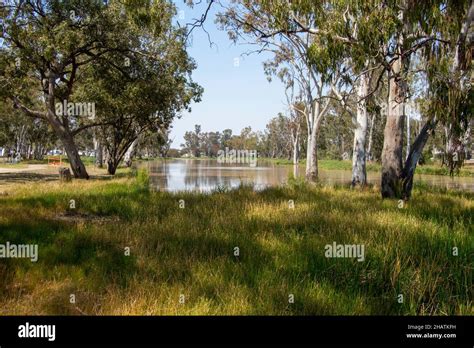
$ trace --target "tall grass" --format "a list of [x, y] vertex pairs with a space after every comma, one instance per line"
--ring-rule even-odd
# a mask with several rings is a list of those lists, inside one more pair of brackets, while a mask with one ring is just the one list
[[[142, 179], [122, 178], [110, 181], [74, 181], [70, 184], [46, 183], [9, 187], [9, 196], [0, 196], [0, 243], [39, 243], [39, 259], [37, 263], [22, 259], [0, 259], [0, 315], [29, 314], [155, 314], [185, 315], [192, 314], [267, 315], [300, 314], [304, 315], [441, 314], [472, 314], [474, 245], [473, 230], [473, 194], [415, 188], [413, 199], [401, 209], [397, 201], [381, 200], [376, 190], [358, 191], [343, 187], [308, 186], [301, 182], [256, 192], [246, 185], [235, 190], [217, 190], [211, 194], [143, 192], [146, 175]], [[363, 244], [365, 248], [365, 262], [347, 258], [325, 258], [324, 246], [334, 243]], [[70, 304], [70, 294], [76, 294], [76, 304]], [[75, 200], [76, 210], [69, 209], [71, 199]], [[453, 256], [453, 247], [458, 247], [459, 256]], [[294, 294], [295, 303], [289, 303], [289, 294]], [[404, 296], [403, 304], [397, 301], [399, 293]], [[185, 302], [180, 304], [180, 295], [184, 295]]]

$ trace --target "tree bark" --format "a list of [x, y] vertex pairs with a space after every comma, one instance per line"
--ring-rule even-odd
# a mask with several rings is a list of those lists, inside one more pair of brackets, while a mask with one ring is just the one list
[[307, 152], [306, 169], [306, 179], [311, 182], [317, 181], [318, 177], [317, 154], [317, 144], [316, 139], [317, 141], [316, 133], [313, 128], [313, 130], [308, 136]]
[[48, 110], [48, 114], [47, 118], [52, 127], [62, 143], [67, 154], [70, 164], [72, 170], [75, 178], [89, 179], [89, 176], [79, 154], [71, 132], [66, 129], [56, 118], [53, 110]]
[[319, 124], [322, 116], [320, 111], [321, 104], [317, 101], [313, 101], [313, 104], [311, 108], [311, 116], [312, 122], [308, 128], [307, 150], [306, 167], [306, 179], [311, 182], [317, 181], [318, 177], [318, 170], [317, 143], [317, 136], [319, 129]]
[[467, 129], [464, 136], [464, 140], [465, 158], [466, 160], [470, 160], [472, 157], [472, 124], [473, 126], [472, 118], [468, 123]]
[[126, 167], [131, 167], [132, 163], [132, 159], [134, 155], [136, 147], [138, 141], [138, 137], [137, 139], [135, 139], [127, 150], [124, 156], [124, 163]]
[[411, 196], [412, 189], [415, 170], [421, 156], [424, 148], [431, 132], [435, 129], [437, 122], [436, 120], [429, 120], [424, 126], [416, 138], [414, 142], [410, 152], [407, 157], [403, 170], [401, 177], [402, 187], [402, 198], [407, 201]]
[[371, 118], [370, 125], [369, 136], [368, 145], [367, 149], [366, 154], [368, 160], [371, 161], [373, 160], [372, 150], [373, 142], [373, 134], [375, 123], [375, 114], [373, 114]]
[[113, 175], [115, 175], [117, 167], [117, 165], [112, 157], [113, 156], [109, 156], [109, 157], [107, 161], [107, 168], [108, 174]]
[[89, 179], [89, 176], [83, 163], [78, 152], [77, 147], [75, 143], [73, 138], [69, 132], [66, 132], [59, 134], [59, 137], [62, 142], [68, 157], [70, 164], [72, 170], [75, 178]]
[[399, 179], [402, 173], [402, 160], [403, 140], [406, 85], [404, 78], [404, 63], [400, 57], [393, 63], [389, 78], [389, 90], [388, 111], [386, 123], [384, 131], [384, 141], [382, 153], [382, 168], [381, 191], [383, 198], [400, 198], [401, 190]]
[[299, 160], [299, 134], [297, 133], [293, 142], [293, 164], [298, 164]]
[[98, 168], [102, 168], [103, 166], [103, 148], [101, 143], [94, 134], [93, 142], [96, 159], [95, 160], [95, 164]]
[[358, 98], [359, 100], [357, 108], [356, 123], [356, 127], [354, 133], [353, 158], [352, 165], [352, 187], [358, 186], [364, 186], [367, 184], [366, 163], [366, 152], [367, 122], [368, 124], [367, 115], [366, 97], [368, 93], [369, 85], [369, 74], [365, 73], [360, 77], [360, 81], [358, 89]]
[[89, 176], [78, 152], [72, 133], [69, 129], [67, 123], [67, 119], [61, 122], [55, 112], [55, 89], [56, 77], [53, 73], [49, 72], [48, 77], [48, 91], [45, 96], [46, 100], [47, 111], [45, 117], [61, 141], [67, 154], [70, 164], [72, 170], [75, 178], [89, 179]]
[[411, 136], [410, 131], [411, 133], [410, 126], [410, 117], [408, 113], [406, 115], [406, 121], [407, 125], [406, 130], [406, 158], [407, 160], [410, 152], [411, 140]]

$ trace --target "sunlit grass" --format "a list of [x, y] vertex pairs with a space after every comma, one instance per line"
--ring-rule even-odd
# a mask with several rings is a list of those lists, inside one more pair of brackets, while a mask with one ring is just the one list
[[[345, 170], [352, 171], [352, 160], [338, 160], [322, 159], [318, 161], [318, 168], [321, 170]], [[445, 166], [441, 167], [440, 163], [430, 163], [432, 164], [418, 165], [416, 170], [416, 174], [450, 176], [449, 169]], [[468, 166], [466, 165], [458, 172], [454, 174], [455, 176], [466, 177], [474, 177], [474, 166]], [[279, 159], [263, 158], [258, 161], [273, 163], [279, 165], [291, 165], [293, 164], [292, 160], [284, 159]], [[381, 167], [380, 163], [374, 162], [367, 162], [366, 167], [368, 172], [381, 172]], [[302, 160], [299, 164], [304, 164], [306, 160]]]
[[[74, 181], [65, 185], [55, 182], [25, 184], [8, 187], [8, 196], [0, 196], [0, 243], [38, 243], [40, 252], [38, 263], [16, 259], [0, 259], [0, 314], [62, 314], [75, 315], [88, 314], [255, 315], [420, 314], [472, 314], [474, 245], [473, 230], [474, 203], [472, 194], [415, 187], [413, 199], [401, 209], [395, 200], [382, 200], [376, 188], [359, 191], [341, 187], [307, 186], [302, 183], [255, 192], [249, 187], [209, 194], [148, 192], [146, 175], [141, 173], [138, 180], [125, 177], [108, 181]], [[365, 260], [325, 258], [324, 247], [334, 241], [341, 244], [364, 244]], [[404, 303], [397, 302], [399, 293], [404, 295]], [[76, 295], [76, 303], [70, 303], [70, 294]], [[458, 247], [459, 255], [453, 257], [453, 247]], [[57, 218], [64, 215], [73, 216], [70, 220]], [[289, 295], [294, 295], [294, 303], [289, 303]], [[71, 199], [77, 208], [70, 209]], [[184, 200], [184, 208], [180, 209], [180, 200]], [[131, 256], [124, 255], [128, 246]], [[180, 303], [180, 295], [184, 295], [184, 303]], [[234, 255], [237, 246], [240, 256]]]

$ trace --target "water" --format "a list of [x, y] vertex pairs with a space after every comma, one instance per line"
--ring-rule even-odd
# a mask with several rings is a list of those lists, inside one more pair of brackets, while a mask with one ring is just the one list
[[[291, 174], [304, 175], [304, 166], [297, 167], [277, 165], [259, 160], [257, 167], [253, 167], [248, 164], [221, 164], [214, 160], [175, 159], [177, 160], [159, 160], [139, 163], [139, 167], [145, 167], [149, 169], [151, 185], [157, 190], [174, 191], [193, 191], [208, 192], [219, 187], [237, 187], [241, 184], [253, 184], [257, 189], [286, 183]], [[424, 182], [428, 185], [474, 192], [474, 177], [455, 177], [431, 175], [415, 175], [415, 182]], [[329, 184], [351, 184], [351, 172], [347, 170], [320, 170], [319, 174], [321, 182]], [[375, 172], [368, 172], [368, 183], [380, 185], [380, 174]]]

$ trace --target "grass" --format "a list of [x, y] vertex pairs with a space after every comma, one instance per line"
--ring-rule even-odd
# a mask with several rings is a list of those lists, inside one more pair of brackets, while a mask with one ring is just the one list
[[[319, 169], [326, 170], [352, 170], [352, 162], [347, 160], [327, 160], [323, 159], [318, 161], [318, 165]], [[438, 164], [427, 164], [425, 165], [418, 165], [416, 169], [416, 174], [439, 175], [445, 176], [449, 176], [449, 171], [447, 167], [442, 167]], [[474, 167], [464, 166], [456, 176], [467, 177], [474, 177]], [[292, 161], [285, 159], [269, 159], [265, 158], [260, 160], [272, 163], [279, 165], [292, 165]], [[381, 167], [380, 163], [374, 162], [367, 162], [367, 172], [381, 172]], [[301, 163], [305, 163], [304, 159]]]
[[[58, 156], [48, 156], [50, 155], [43, 157], [45, 158], [41, 160], [31, 159], [22, 159], [21, 162], [13, 164], [9, 163], [7, 163], [7, 159], [6, 157], [0, 158], [0, 167], [9, 167], [20, 168], [27, 167], [28, 164], [48, 164], [48, 158], [59, 158], [59, 154]], [[95, 163], [95, 157], [85, 156], [81, 156], [81, 159], [85, 165], [94, 165]], [[65, 155], [61, 155], [62, 164], [63, 163], [69, 163], [69, 158]]]
[[[0, 259], [0, 315], [60, 314], [166, 315], [341, 315], [403, 314], [426, 315], [473, 314], [473, 291], [472, 283], [474, 252], [473, 226], [474, 194], [416, 187], [411, 201], [400, 210], [397, 201], [382, 200], [374, 187], [359, 192], [343, 187], [308, 186], [300, 182], [256, 192], [246, 185], [236, 190], [218, 189], [210, 194], [149, 192], [147, 174], [139, 172], [137, 176], [106, 180], [75, 181], [67, 184], [52, 182], [17, 185], [9, 188], [8, 195], [0, 195], [0, 242], [39, 244], [39, 259], [36, 264], [24, 259]], [[333, 242], [365, 245], [365, 260], [325, 258], [324, 246]], [[72, 293], [77, 297], [75, 305], [68, 302]], [[452, 247], [459, 248], [459, 256], [452, 256]], [[404, 303], [397, 303], [398, 294], [404, 294]], [[75, 201], [76, 210], [69, 209], [71, 198]], [[293, 294], [296, 302], [289, 304], [289, 294]], [[294, 209], [289, 208], [289, 200], [294, 200]], [[179, 302], [181, 294], [185, 296], [184, 304]], [[130, 257], [124, 254], [130, 247]], [[241, 255], [235, 256], [237, 246]]]
[[22, 162], [20, 163], [1, 163], [0, 161], [0, 168], [7, 168], [20, 169], [27, 168], [28, 166], [28, 164]]

